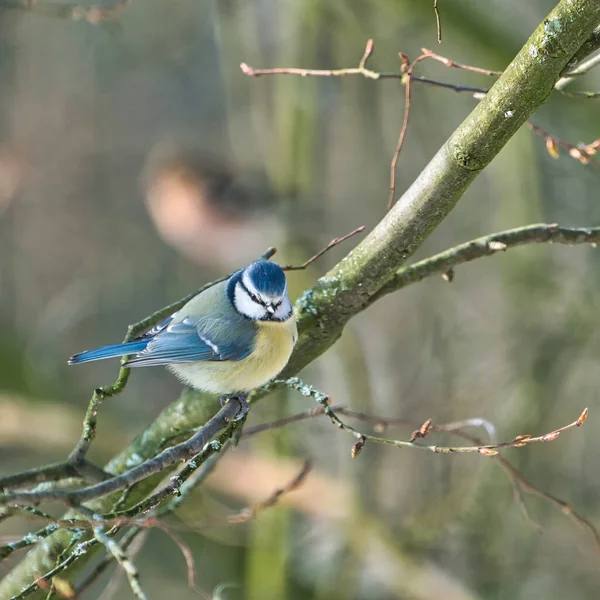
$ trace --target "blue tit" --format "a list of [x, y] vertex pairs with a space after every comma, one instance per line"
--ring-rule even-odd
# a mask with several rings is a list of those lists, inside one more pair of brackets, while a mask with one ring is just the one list
[[230, 397], [236, 397], [242, 406], [242, 415], [247, 412], [246, 398], [248, 393], [266, 383], [278, 375], [288, 362], [297, 338], [297, 328], [288, 294], [285, 274], [279, 266], [266, 260], [260, 260], [235, 273], [227, 280], [214, 285], [193, 298], [177, 312], [165, 319], [145, 334], [131, 342], [103, 347], [73, 355], [68, 364], [74, 364], [128, 355], [125, 367], [165, 366], [186, 384], [200, 390], [221, 395], [223, 401]]

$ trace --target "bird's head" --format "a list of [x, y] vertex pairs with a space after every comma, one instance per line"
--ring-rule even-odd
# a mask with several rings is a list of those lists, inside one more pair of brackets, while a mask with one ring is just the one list
[[284, 321], [290, 318], [292, 311], [291, 305], [287, 294], [287, 284], [284, 271], [275, 263], [264, 260], [260, 260], [251, 264], [231, 277], [228, 290], [230, 299], [235, 309], [244, 316], [253, 320], [270, 321]]

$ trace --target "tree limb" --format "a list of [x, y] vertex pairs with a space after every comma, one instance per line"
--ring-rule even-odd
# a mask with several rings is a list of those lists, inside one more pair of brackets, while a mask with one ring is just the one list
[[235, 416], [239, 409], [238, 401], [229, 401], [224, 407], [192, 436], [184, 441], [165, 449], [154, 457], [143, 462], [121, 474], [99, 483], [75, 490], [64, 490], [58, 489], [9, 492], [0, 495], [0, 503], [36, 505], [46, 501], [61, 501], [71, 506], [97, 499], [125, 489], [151, 476], [177, 464], [193, 457], [221, 431], [225, 429]]
[[383, 288], [370, 299], [371, 303], [387, 294], [434, 275], [443, 275], [451, 272], [454, 267], [481, 257], [488, 256], [512, 248], [527, 244], [550, 243], [556, 243], [572, 245], [581, 244], [588, 244], [595, 245], [600, 244], [600, 227], [588, 228], [567, 228], [561, 227], [557, 224], [535, 224], [492, 234], [478, 238], [454, 247], [418, 262], [398, 270]]
[[392, 209], [371, 233], [344, 259], [299, 300], [296, 306], [300, 337], [294, 353], [282, 377], [292, 376], [329, 348], [339, 337], [347, 321], [367, 305], [431, 232], [447, 215], [480, 172], [499, 152], [510, 138], [547, 99], [566, 64], [600, 23], [600, 0], [562, 0], [536, 30], [486, 95], [450, 137]]

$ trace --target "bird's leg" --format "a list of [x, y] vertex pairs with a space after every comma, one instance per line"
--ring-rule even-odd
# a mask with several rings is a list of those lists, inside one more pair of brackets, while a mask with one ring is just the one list
[[223, 394], [220, 398], [221, 407], [231, 400], [234, 400], [238, 402], [240, 406], [240, 409], [234, 420], [239, 421], [244, 419], [249, 411], [249, 406], [247, 402], [247, 394], [240, 393], [236, 394]]

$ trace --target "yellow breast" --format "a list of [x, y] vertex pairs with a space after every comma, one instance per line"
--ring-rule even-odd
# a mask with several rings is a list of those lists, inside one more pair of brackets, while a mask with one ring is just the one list
[[295, 320], [293, 316], [284, 322], [261, 321], [257, 323], [258, 329], [254, 351], [247, 357], [239, 361], [210, 361], [194, 363], [182, 363], [172, 365], [168, 368], [186, 383], [192, 387], [216, 394], [233, 394], [237, 392], [249, 392], [261, 386], [277, 376], [287, 364], [297, 338], [297, 329]]

